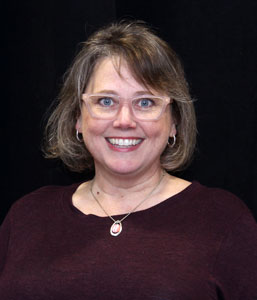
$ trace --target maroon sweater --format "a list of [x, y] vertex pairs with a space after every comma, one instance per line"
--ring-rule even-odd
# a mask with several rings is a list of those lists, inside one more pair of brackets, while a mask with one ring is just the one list
[[[13, 205], [1, 228], [0, 235], [0, 300], [57, 300], [114, 299], [189, 300], [227, 299], [234, 300], [240, 299], [244, 300], [257, 299], [257, 225], [245, 205], [233, 195], [222, 190], [207, 188], [194, 181], [190, 186], [180, 193], [149, 209], [131, 214], [123, 223], [123, 232], [117, 237], [110, 236], [109, 230], [112, 223], [108, 217], [103, 218], [92, 215], [84, 215], [72, 205], [71, 198], [78, 185], [63, 187], [50, 186], [42, 188], [22, 198]], [[117, 220], [123, 216], [117, 216]]]

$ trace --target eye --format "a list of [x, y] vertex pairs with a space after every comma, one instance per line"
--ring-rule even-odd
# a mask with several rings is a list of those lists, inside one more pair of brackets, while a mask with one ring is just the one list
[[146, 98], [142, 98], [144, 99], [140, 99], [137, 101], [137, 105], [142, 108], [148, 108], [154, 105], [154, 101], [150, 99]]
[[99, 104], [106, 107], [109, 107], [114, 105], [114, 102], [112, 98], [108, 97], [103, 97], [105, 98], [99, 98], [98, 101]]

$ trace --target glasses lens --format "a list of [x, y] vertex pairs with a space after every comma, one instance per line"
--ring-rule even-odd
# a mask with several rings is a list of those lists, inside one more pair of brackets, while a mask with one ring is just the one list
[[88, 103], [91, 111], [94, 116], [100, 118], [105, 119], [109, 119], [113, 118], [116, 114], [119, 108], [119, 101], [113, 97], [102, 95], [91, 95], [88, 99]]
[[151, 120], [158, 119], [162, 112], [164, 104], [164, 100], [162, 98], [154, 97], [142, 97], [144, 98], [140, 98], [133, 100], [132, 105], [134, 114], [136, 118], [144, 120]]

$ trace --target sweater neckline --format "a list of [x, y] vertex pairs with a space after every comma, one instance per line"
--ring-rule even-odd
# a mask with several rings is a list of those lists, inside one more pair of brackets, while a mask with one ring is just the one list
[[[149, 208], [142, 210], [135, 211], [132, 215], [146, 214], [154, 212], [156, 210], [166, 209], [166, 206], [174, 205], [179, 202], [188, 201], [192, 194], [198, 189], [202, 185], [196, 181], [192, 181], [192, 183], [183, 190], [174, 195], [155, 205]], [[67, 186], [67, 190], [63, 191], [62, 198], [62, 204], [64, 209], [69, 215], [79, 219], [90, 218], [94, 218], [105, 219], [109, 220], [108, 216], [103, 217], [92, 214], [85, 214], [73, 205], [72, 201], [72, 197], [74, 193], [81, 183], [81, 182]], [[127, 214], [122, 214], [120, 215], [114, 215], [114, 219], [120, 219]]]

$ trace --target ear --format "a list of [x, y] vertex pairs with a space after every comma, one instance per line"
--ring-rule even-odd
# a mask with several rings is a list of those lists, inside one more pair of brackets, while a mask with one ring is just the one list
[[169, 136], [170, 137], [172, 138], [175, 134], [176, 136], [177, 130], [176, 129], [176, 125], [174, 122], [171, 127], [170, 133]]
[[82, 124], [81, 120], [81, 116], [79, 116], [79, 118], [77, 120], [75, 127], [78, 132], [81, 133], [81, 126], [82, 128], [81, 124], [82, 126], [81, 122]]

